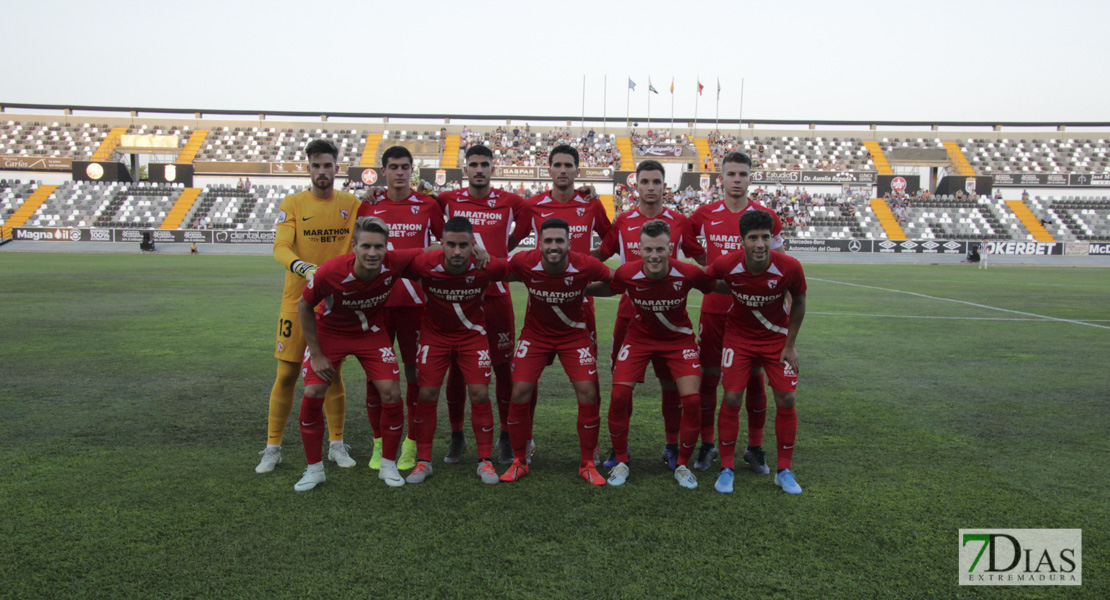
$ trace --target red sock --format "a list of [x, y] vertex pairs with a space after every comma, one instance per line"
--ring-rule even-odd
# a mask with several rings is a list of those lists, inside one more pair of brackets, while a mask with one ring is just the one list
[[775, 429], [777, 444], [777, 469], [791, 469], [792, 457], [796, 439], [797, 421], [795, 407], [777, 407], [775, 423]]
[[477, 454], [479, 459], [490, 459], [492, 455], [493, 433], [493, 416], [490, 402], [471, 403], [471, 420], [477, 446]]
[[761, 446], [763, 442], [763, 436], [766, 416], [767, 400], [766, 389], [764, 381], [764, 374], [761, 372], [752, 374], [748, 382], [746, 394], [746, 404], [748, 420], [748, 446]]
[[599, 403], [586, 404], [578, 403], [578, 411], [577, 426], [580, 442], [580, 453], [582, 463], [593, 464], [593, 458], [598, 443], [600, 421], [599, 410]]
[[404, 403], [403, 414], [407, 414], [407, 420], [406, 425], [407, 437], [414, 440], [415, 420], [419, 398], [419, 388], [415, 382], [407, 382]]
[[718, 443], [722, 468], [734, 468], [734, 456], [736, 443], [739, 430], [739, 406], [732, 406], [722, 403], [718, 419]]
[[701, 382], [699, 391], [701, 412], [701, 437], [703, 443], [714, 443], [715, 414], [717, 409], [717, 390], [721, 377], [720, 375], [713, 376], [703, 375]]
[[445, 396], [448, 408], [450, 427], [452, 433], [463, 432], [465, 425], [466, 387], [461, 374], [457, 366], [453, 364], [449, 370], [446, 383]]
[[531, 439], [531, 426], [532, 416], [529, 404], [523, 403], [511, 403], [509, 411], [508, 422], [509, 427], [510, 441], [514, 451], [514, 456], [522, 460], [526, 455], [527, 442]]
[[661, 407], [664, 424], [666, 444], [677, 444], [679, 440], [679, 433], [681, 425], [682, 415], [682, 406], [680, 397], [677, 390], [664, 389], [662, 392], [662, 400]]
[[511, 362], [499, 365], [495, 365], [494, 370], [496, 378], [495, 390], [500, 427], [500, 431], [504, 432], [508, 432], [507, 422], [512, 393]]
[[681, 397], [681, 408], [680, 447], [676, 465], [687, 465], [699, 437], [701, 424], [701, 414], [700, 397], [696, 393]]
[[324, 398], [304, 396], [302, 400], [300, 415], [300, 428], [307, 464], [315, 464], [322, 462], [322, 447], [325, 431], [325, 422], [322, 409]]
[[437, 423], [438, 401], [426, 402], [422, 401], [417, 404], [414, 430], [411, 430], [410, 435], [417, 441], [417, 460], [432, 461], [434, 435]]
[[400, 444], [405, 419], [404, 411], [400, 402], [383, 403], [381, 419], [382, 431], [382, 458], [389, 460], [396, 460], [398, 448]]
[[[538, 401], [538, 382], [537, 385], [533, 387], [533, 391], [531, 395], [530, 402], [530, 414], [534, 417], [535, 412]], [[531, 438], [531, 432], [530, 434], [530, 440]]]
[[629, 463], [628, 448], [628, 436], [630, 420], [630, 411], [632, 402], [633, 388], [625, 385], [614, 384], [612, 388], [611, 399], [608, 415], [608, 422], [612, 446], [615, 452], [617, 460], [625, 463]]
[[379, 393], [372, 383], [368, 383], [367, 389], [366, 406], [373, 437], [377, 439], [382, 437], [381, 423], [382, 403]]

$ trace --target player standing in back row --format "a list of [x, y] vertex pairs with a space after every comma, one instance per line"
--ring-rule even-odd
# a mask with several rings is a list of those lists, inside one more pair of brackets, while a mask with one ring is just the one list
[[[414, 159], [409, 150], [402, 146], [392, 146], [382, 154], [382, 168], [387, 187], [385, 195], [374, 204], [372, 213], [390, 225], [389, 250], [424, 249], [432, 243], [431, 236], [443, 238], [443, 213], [438, 203], [430, 197], [413, 191], [410, 186]], [[397, 341], [403, 362], [406, 382], [404, 401], [407, 413], [407, 432], [398, 461], [398, 468], [404, 470], [412, 468], [415, 464], [417, 449], [413, 434], [415, 414], [419, 395], [416, 365], [416, 352], [419, 341], [420, 327], [425, 301], [424, 292], [416, 282], [400, 279], [394, 283], [394, 290], [386, 304], [385, 323], [391, 340]], [[368, 397], [367, 408], [375, 438], [374, 454], [370, 466], [377, 469], [381, 455], [380, 402], [374, 402]]]
[[[791, 467], [797, 427], [795, 399], [799, 370], [796, 340], [805, 315], [807, 285], [801, 264], [793, 257], [772, 250], [774, 220], [766, 211], [748, 211], [738, 220], [743, 248], [714, 260], [707, 272], [708, 276], [724, 280], [718, 286], [718, 291], [731, 291], [733, 306], [728, 314], [721, 357], [725, 391], [718, 424], [722, 471], [714, 488], [721, 493], [732, 493], [734, 454], [739, 428], [739, 409], [752, 371], [761, 366], [768, 375], [777, 408], [775, 422], [778, 470], [774, 482], [789, 494], [802, 494], [802, 489], [796, 482]], [[788, 292], [791, 298], [790, 308], [786, 306]]]
[[[722, 200], [699, 207], [691, 218], [691, 224], [695, 232], [703, 237], [709, 263], [742, 247], [738, 219], [747, 212], [758, 210], [768, 213], [773, 220], [771, 250], [780, 249], [783, 243], [781, 222], [773, 211], [751, 200], [748, 195], [752, 171], [751, 158], [740, 152], [729, 152], [722, 160], [719, 185], [723, 193]], [[700, 391], [702, 415], [702, 445], [694, 466], [695, 470], [707, 470], [718, 453], [714, 443], [714, 421], [717, 405], [717, 388], [721, 378], [721, 355], [727, 313], [732, 305], [732, 299], [726, 294], [711, 293], [704, 297], [701, 309], [699, 325], [699, 344], [703, 374]], [[763, 370], [757, 363], [747, 384], [747, 412], [749, 427], [749, 447], [743, 457], [755, 472], [765, 474], [769, 472], [761, 445], [767, 402]]]
[[[281, 303], [275, 355], [278, 361], [277, 375], [270, 395], [267, 445], [255, 470], [259, 473], [271, 472], [281, 461], [281, 446], [284, 430], [294, 403], [294, 393], [305, 348], [297, 307], [306, 283], [310, 281], [318, 265], [350, 251], [352, 237], [351, 232], [358, 217], [370, 215], [370, 206], [351, 194], [333, 189], [338, 165], [338, 148], [327, 140], [315, 140], [305, 147], [312, 184], [309, 189], [284, 198], [279, 208], [273, 253], [276, 260], [287, 269]], [[329, 386], [324, 404], [331, 441], [328, 457], [342, 467], [354, 467], [355, 461], [350, 458], [343, 440], [345, 405], [345, 392], [341, 377], [337, 376], [333, 385]]]

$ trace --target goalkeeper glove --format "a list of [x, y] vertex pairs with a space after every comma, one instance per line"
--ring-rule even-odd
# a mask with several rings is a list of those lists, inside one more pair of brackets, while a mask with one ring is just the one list
[[308, 280], [311, 280], [317, 268], [317, 265], [301, 260], [295, 260], [290, 266], [290, 270], [294, 273]]

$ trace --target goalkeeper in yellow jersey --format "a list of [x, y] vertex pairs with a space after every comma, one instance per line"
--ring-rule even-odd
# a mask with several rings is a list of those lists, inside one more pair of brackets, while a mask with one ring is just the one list
[[[281, 461], [281, 446], [283, 433], [294, 403], [294, 393], [306, 347], [298, 317], [297, 305], [307, 281], [311, 279], [318, 265], [350, 251], [352, 229], [358, 217], [370, 215], [370, 206], [351, 194], [335, 189], [334, 182], [338, 167], [338, 148], [327, 140], [313, 140], [306, 148], [311, 179], [311, 189], [284, 197], [277, 217], [274, 258], [287, 269], [278, 324], [275, 356], [278, 360], [276, 379], [270, 395], [267, 446], [261, 453], [262, 458], [255, 470], [259, 473], [271, 472]], [[345, 390], [336, 364], [336, 374], [327, 390], [324, 407], [329, 433], [330, 444], [328, 458], [342, 467], [353, 467], [356, 463], [350, 457], [343, 439], [345, 404]]]

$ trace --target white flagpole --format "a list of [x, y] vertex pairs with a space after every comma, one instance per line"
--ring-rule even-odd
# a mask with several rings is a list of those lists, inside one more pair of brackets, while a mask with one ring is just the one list
[[738, 138], [742, 138], [742, 118], [743, 110], [744, 88], [744, 78], [742, 78], [742, 84], [740, 100], [740, 112], [738, 122]]
[[603, 134], [607, 134], [607, 73], [603, 78]]

